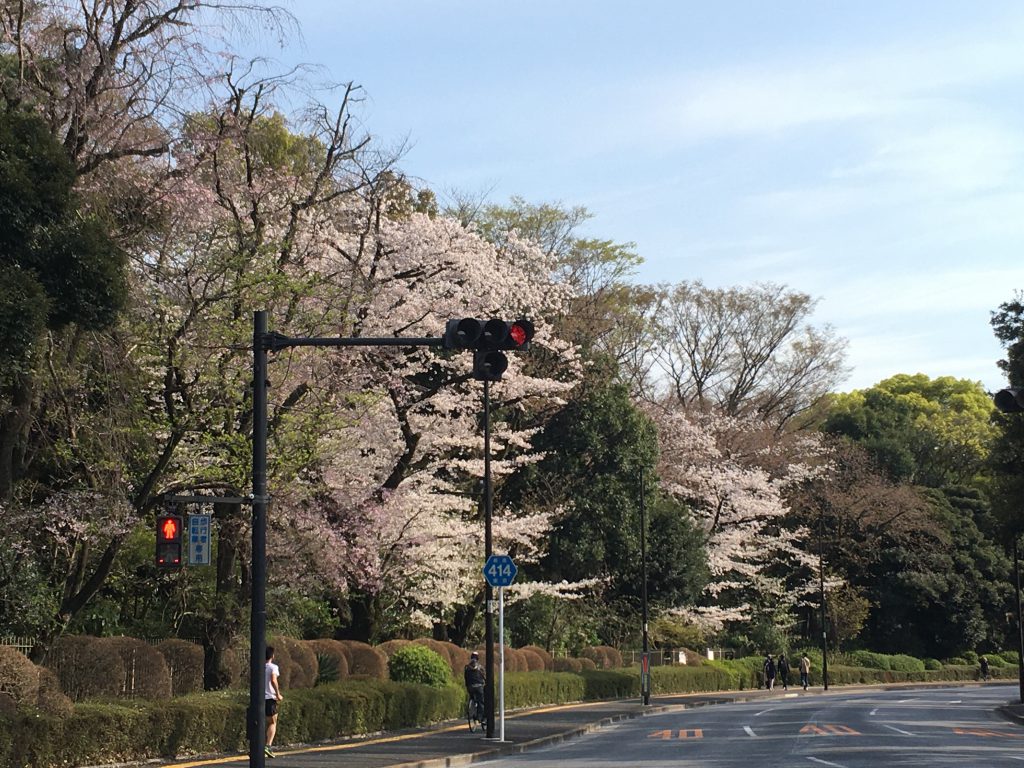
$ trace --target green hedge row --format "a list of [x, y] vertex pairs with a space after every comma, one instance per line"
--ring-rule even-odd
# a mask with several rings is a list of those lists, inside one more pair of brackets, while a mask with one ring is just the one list
[[[152, 758], [245, 751], [247, 745], [245, 728], [246, 700], [242, 692], [194, 694], [168, 702], [90, 703], [76, 705], [71, 716], [59, 718], [26, 711], [0, 718], [0, 768], [47, 768], [135, 761]], [[462, 712], [464, 692], [453, 684], [442, 689], [420, 685], [371, 680], [348, 680], [340, 683], [289, 691], [281, 707], [277, 743], [306, 743], [359, 734], [411, 727], [455, 718]]]
[[[246, 695], [237, 692], [199, 693], [164, 702], [118, 702], [77, 704], [70, 716], [59, 717], [26, 710], [0, 716], [0, 768], [54, 768], [202, 754], [241, 752], [246, 749], [245, 719]], [[376, 680], [349, 679], [315, 688], [286, 691], [280, 717], [276, 744], [309, 743], [360, 734], [400, 729], [458, 718], [462, 715], [465, 693], [457, 684], [441, 688]], [[506, 674], [506, 704], [509, 709], [592, 700], [639, 697], [641, 687], [637, 668], [576, 673], [522, 672]], [[759, 669], [747, 660], [678, 667], [653, 667], [651, 688], [656, 695], [760, 687]], [[978, 679], [978, 669], [973, 664], [912, 672], [830, 665], [830, 683], [837, 685], [849, 684]], [[1000, 677], [1015, 678], [1016, 668], [1004, 667], [991, 670]]]

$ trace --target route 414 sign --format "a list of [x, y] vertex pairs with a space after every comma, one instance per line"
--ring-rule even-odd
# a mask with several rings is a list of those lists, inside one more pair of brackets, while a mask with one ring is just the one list
[[491, 555], [487, 560], [483, 568], [483, 573], [488, 584], [492, 587], [506, 587], [511, 585], [517, 574], [517, 567], [509, 555]]

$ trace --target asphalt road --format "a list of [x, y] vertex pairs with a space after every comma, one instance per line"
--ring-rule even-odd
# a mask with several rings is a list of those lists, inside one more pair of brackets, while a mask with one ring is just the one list
[[830, 766], [834, 768], [938, 767], [979, 768], [1024, 768], [1024, 728], [1001, 718], [994, 709], [1015, 697], [1017, 686], [990, 686], [845, 693], [838, 691], [825, 696], [798, 696], [696, 708], [629, 720], [563, 744], [486, 762], [489, 768], [595, 768], [610, 766], [650, 768], [770, 768], [774, 766]]

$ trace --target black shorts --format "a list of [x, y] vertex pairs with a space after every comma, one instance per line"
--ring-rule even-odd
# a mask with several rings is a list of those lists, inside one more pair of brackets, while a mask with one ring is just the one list
[[276, 699], [265, 699], [265, 713], [266, 717], [270, 717], [276, 715], [278, 710], [278, 703]]

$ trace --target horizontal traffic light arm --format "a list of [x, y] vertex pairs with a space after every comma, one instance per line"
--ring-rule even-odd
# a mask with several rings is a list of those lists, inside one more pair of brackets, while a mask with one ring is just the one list
[[413, 338], [385, 337], [288, 337], [275, 332], [271, 332], [263, 335], [258, 343], [261, 348], [268, 351], [275, 351], [292, 347], [349, 347], [372, 346], [398, 346], [405, 347], [412, 346], [441, 347], [445, 344], [443, 337], [419, 337]]

